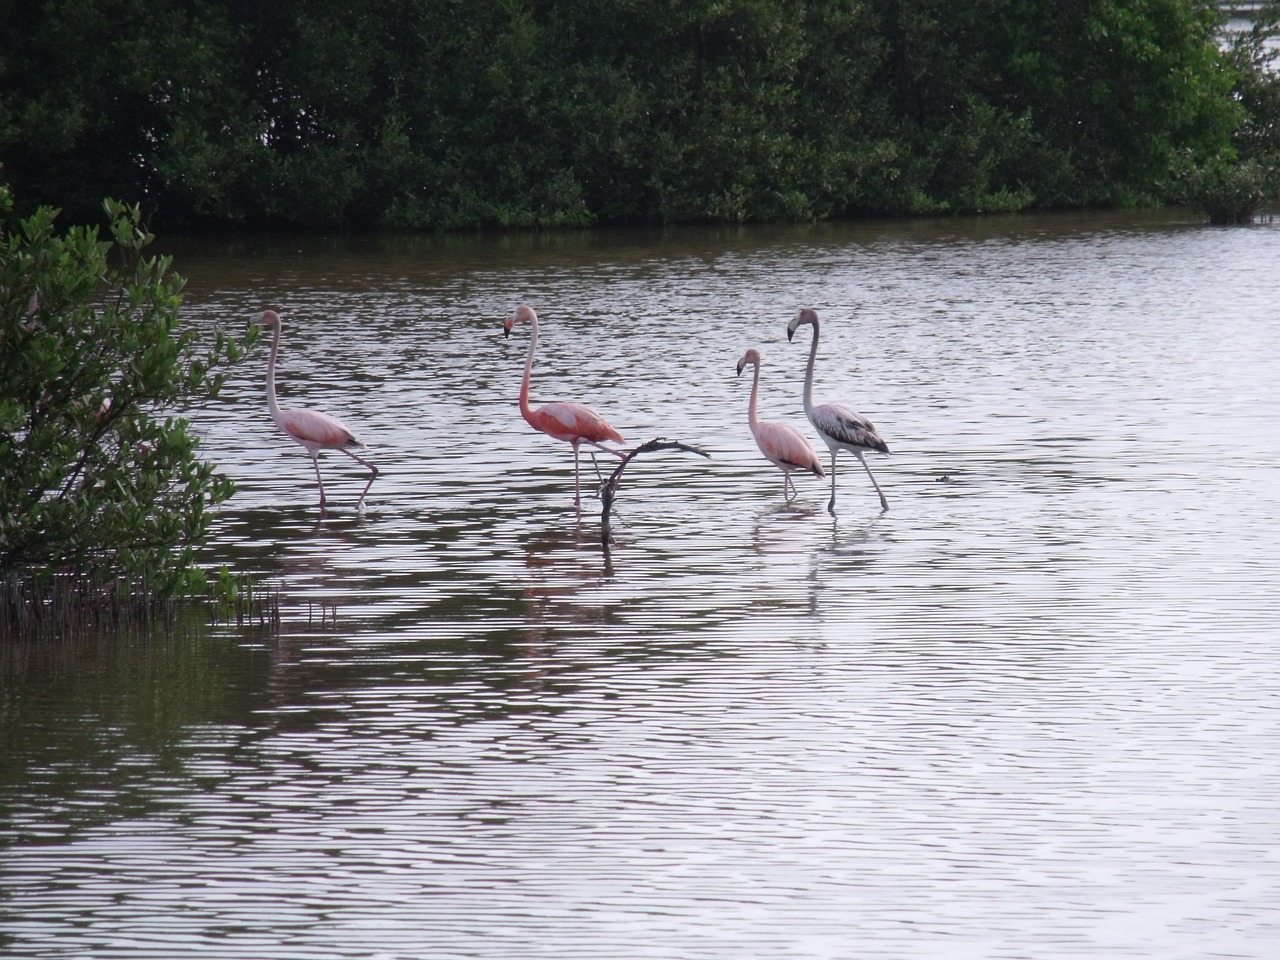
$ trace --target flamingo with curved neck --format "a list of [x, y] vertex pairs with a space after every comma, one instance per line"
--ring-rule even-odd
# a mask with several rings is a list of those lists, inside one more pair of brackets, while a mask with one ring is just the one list
[[759, 421], [757, 414], [757, 400], [760, 377], [761, 358], [758, 349], [749, 348], [737, 364], [737, 373], [740, 377], [748, 363], [754, 367], [753, 379], [748, 409], [748, 423], [759, 449], [766, 459], [782, 471], [784, 479], [784, 498], [789, 500], [796, 492], [789, 473], [794, 469], [801, 469], [821, 478], [825, 476], [820, 460], [810, 444], [799, 431], [787, 424], [776, 422]]
[[554, 438], [571, 444], [574, 453], [575, 483], [574, 507], [580, 512], [580, 479], [579, 448], [583, 442], [623, 459], [626, 454], [602, 445], [606, 441], [625, 443], [624, 438], [601, 416], [582, 404], [567, 402], [550, 402], [535, 409], [531, 407], [529, 400], [532, 366], [538, 343], [538, 316], [529, 305], [522, 305], [504, 322], [504, 337], [509, 337], [515, 323], [528, 323], [531, 331], [530, 340], [519, 398], [519, 408], [522, 416], [533, 428]]
[[831, 497], [827, 508], [834, 516], [837, 452], [847, 450], [855, 455], [862, 464], [876, 489], [883, 510], [888, 510], [888, 503], [865, 458], [867, 452], [889, 454], [889, 447], [866, 417], [838, 404], [813, 405], [812, 390], [820, 327], [816, 310], [805, 308], [788, 324], [788, 341], [792, 340], [801, 325], [812, 325], [813, 333], [803, 391], [803, 405], [806, 415], [831, 451]]
[[362, 510], [367, 492], [380, 472], [376, 466], [353, 452], [351, 448], [361, 448], [365, 446], [341, 420], [322, 412], [306, 409], [281, 409], [276, 398], [275, 370], [282, 330], [282, 320], [275, 310], [266, 310], [260, 318], [261, 325], [274, 331], [266, 374], [266, 388], [268, 409], [273, 420], [283, 431], [306, 450], [313, 462], [320, 493], [320, 509], [322, 516], [326, 511], [326, 496], [318, 464], [320, 450], [331, 449], [343, 452], [370, 470], [370, 477], [357, 503], [357, 510]]

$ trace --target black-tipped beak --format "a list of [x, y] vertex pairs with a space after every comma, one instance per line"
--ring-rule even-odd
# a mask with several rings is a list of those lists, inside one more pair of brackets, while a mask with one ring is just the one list
[[788, 326], [787, 332], [788, 340], [789, 342], [793, 342], [794, 335], [797, 329], [793, 326]]
[[737, 365], [737, 375], [740, 376], [744, 368], [745, 362], [739, 361]]
[[504, 339], [509, 338], [512, 329], [508, 326], [504, 326], [503, 333]]

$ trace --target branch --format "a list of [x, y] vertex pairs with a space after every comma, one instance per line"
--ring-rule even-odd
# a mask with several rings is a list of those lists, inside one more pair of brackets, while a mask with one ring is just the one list
[[677, 450], [694, 454], [710, 459], [710, 454], [699, 448], [677, 441], [660, 438], [655, 438], [632, 449], [622, 460], [601, 488], [602, 510], [602, 544], [607, 553], [611, 541], [610, 514], [624, 470], [629, 463], [640, 454], [662, 450]]

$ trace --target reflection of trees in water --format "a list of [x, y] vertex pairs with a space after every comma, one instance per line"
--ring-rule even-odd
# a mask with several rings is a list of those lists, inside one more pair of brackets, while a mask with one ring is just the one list
[[5, 744], [0, 759], [0, 847], [12, 837], [40, 835], [53, 823], [61, 840], [80, 830], [124, 818], [145, 816], [171, 804], [174, 790], [204, 783], [197, 761], [236, 737], [254, 696], [243, 678], [259, 673], [263, 649], [231, 641], [222, 630], [208, 626], [206, 610], [195, 604], [181, 609], [175, 621], [157, 629], [113, 631], [90, 637], [38, 643], [0, 645], [0, 675], [9, 695], [4, 712]]
[[360, 545], [367, 523], [354, 515], [318, 516], [312, 505], [287, 508], [226, 511], [219, 517], [211, 561], [252, 579], [255, 592], [272, 597], [273, 614], [265, 623], [253, 615], [240, 622], [234, 619], [220, 627], [224, 632], [262, 651], [267, 663], [258, 689], [262, 707], [270, 711], [298, 707], [315, 698], [315, 691], [324, 684], [317, 675], [325, 668], [325, 660], [311, 655], [318, 642], [329, 645], [341, 637], [344, 627], [341, 615], [344, 600], [358, 594], [359, 587], [348, 570], [334, 564]]

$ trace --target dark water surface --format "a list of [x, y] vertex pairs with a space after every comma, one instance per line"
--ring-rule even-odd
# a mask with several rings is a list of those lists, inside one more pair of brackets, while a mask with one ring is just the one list
[[[208, 625], [198, 613], [167, 634], [4, 650], [0, 709], [0, 954], [6, 957], [447, 958], [1269, 958], [1280, 943], [1280, 412], [1279, 227], [1213, 230], [1177, 214], [447, 240], [349, 238], [172, 244], [193, 322], [240, 324], [269, 306], [285, 316], [280, 398], [341, 416], [361, 433], [382, 473], [357, 516], [363, 470], [337, 452], [321, 456], [333, 512], [321, 520], [310, 462], [268, 419], [262, 394], [265, 342], [198, 421], [207, 451], [240, 485], [220, 516], [207, 560], [258, 573], [282, 595], [281, 632]], [[799, 426], [827, 456], [800, 409], [807, 331], [788, 344], [785, 325], [803, 304], [824, 318], [815, 394], [870, 416], [895, 452], [871, 463], [891, 505], [885, 514], [857, 461], [841, 459], [837, 519], [826, 514], [827, 484], [803, 475], [792, 504], [746, 428], [748, 384], [733, 373], [747, 346], [763, 352], [761, 416]], [[635, 444], [661, 435], [705, 447], [711, 460], [669, 451], [636, 459], [621, 484], [612, 550], [601, 551], [598, 500], [575, 523], [569, 447], [530, 431], [514, 406], [529, 334], [501, 338], [501, 322], [520, 301], [538, 308], [543, 326], [532, 397], [588, 402]]]

